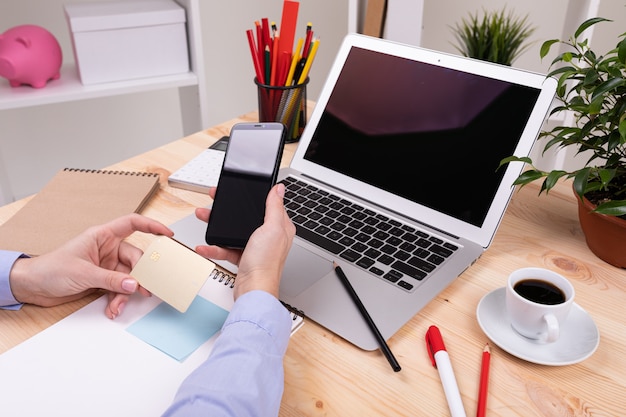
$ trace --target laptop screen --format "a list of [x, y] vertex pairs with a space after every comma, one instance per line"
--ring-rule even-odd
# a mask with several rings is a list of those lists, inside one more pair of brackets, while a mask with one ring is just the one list
[[504, 169], [497, 169], [501, 159], [513, 154], [539, 96], [539, 89], [352, 46], [304, 155], [304, 159], [473, 225], [481, 227], [504, 175]]

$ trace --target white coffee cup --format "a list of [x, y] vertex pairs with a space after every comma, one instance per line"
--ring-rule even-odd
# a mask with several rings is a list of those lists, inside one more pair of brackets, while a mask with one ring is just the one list
[[575, 293], [573, 285], [564, 277], [557, 273], [547, 269], [534, 267], [529, 267], [513, 271], [508, 277], [506, 289], [506, 307], [513, 329], [526, 338], [544, 343], [552, 343], [559, 338], [561, 326], [569, 314], [574, 298]]

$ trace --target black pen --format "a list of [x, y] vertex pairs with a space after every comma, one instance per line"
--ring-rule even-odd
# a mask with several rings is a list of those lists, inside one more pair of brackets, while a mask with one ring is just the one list
[[389, 362], [393, 370], [397, 372], [401, 370], [400, 366], [374, 322], [362, 303], [343, 271], [337, 263], [333, 261], [333, 266], [337, 275], [350, 295], [353, 301], [357, 306], [361, 314], [376, 338], [383, 353]]

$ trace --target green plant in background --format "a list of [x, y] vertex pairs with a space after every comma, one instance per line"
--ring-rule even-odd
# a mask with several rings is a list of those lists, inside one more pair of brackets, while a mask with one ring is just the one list
[[550, 68], [558, 66], [546, 75], [558, 78], [556, 97], [561, 102], [549, 114], [572, 111], [576, 121], [576, 126], [558, 126], [549, 131], [542, 131], [539, 136], [549, 138], [543, 152], [554, 146], [561, 147], [574, 146], [578, 153], [589, 151], [591, 155], [583, 168], [569, 172], [561, 170], [543, 171], [536, 168], [530, 158], [510, 157], [502, 160], [501, 165], [513, 161], [523, 161], [531, 167], [521, 174], [514, 183], [521, 186], [543, 178], [540, 194], [548, 191], [562, 178], [573, 178], [574, 191], [581, 198], [585, 197], [598, 207], [594, 210], [602, 214], [626, 218], [626, 32], [619, 36], [616, 47], [603, 55], [599, 55], [590, 48], [588, 39], [578, 39], [587, 28], [597, 23], [611, 20], [600, 18], [592, 18], [582, 23], [568, 42], [555, 39], [544, 42], [539, 53], [543, 59], [548, 53], [553, 44], [564, 44], [572, 50], [561, 53], [552, 61]]
[[498, 12], [488, 12], [483, 9], [482, 19], [478, 13], [470, 15], [468, 19], [463, 18], [461, 22], [456, 24], [452, 29], [458, 44], [453, 46], [464, 56], [497, 63], [510, 66], [514, 60], [530, 46], [526, 41], [536, 28], [528, 23], [528, 16], [521, 18], [515, 17], [512, 11], [507, 12], [505, 8]]

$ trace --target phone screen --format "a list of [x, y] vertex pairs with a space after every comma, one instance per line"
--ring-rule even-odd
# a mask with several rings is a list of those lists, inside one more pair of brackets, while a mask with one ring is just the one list
[[239, 248], [244, 248], [250, 236], [263, 222], [267, 195], [276, 180], [284, 143], [284, 126], [279, 123], [239, 123], [232, 128], [206, 232], [205, 240], [207, 244]]

